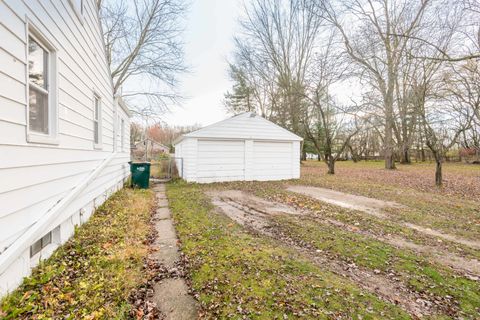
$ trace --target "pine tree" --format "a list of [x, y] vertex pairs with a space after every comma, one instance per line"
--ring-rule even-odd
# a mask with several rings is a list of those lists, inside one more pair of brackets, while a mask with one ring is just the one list
[[228, 112], [235, 114], [237, 114], [248, 111], [255, 111], [255, 107], [252, 102], [252, 88], [250, 88], [248, 84], [245, 76], [242, 70], [231, 64], [230, 65], [230, 70], [229, 75], [234, 83], [232, 88], [232, 92], [228, 91], [224, 96], [224, 104]]

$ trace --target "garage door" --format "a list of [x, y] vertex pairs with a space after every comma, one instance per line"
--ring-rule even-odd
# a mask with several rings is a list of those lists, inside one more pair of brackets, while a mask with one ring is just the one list
[[214, 140], [198, 140], [198, 147], [197, 170], [197, 178], [198, 182], [230, 181], [237, 180], [244, 180], [245, 174], [245, 155], [244, 151], [245, 145], [244, 141]]
[[272, 142], [254, 141], [253, 152], [253, 174], [255, 180], [269, 180], [288, 179], [292, 178], [292, 142]]

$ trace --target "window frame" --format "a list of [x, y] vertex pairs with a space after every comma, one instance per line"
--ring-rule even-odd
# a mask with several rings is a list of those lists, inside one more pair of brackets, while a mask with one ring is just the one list
[[[53, 45], [27, 17], [26, 30], [26, 37], [25, 52], [26, 64], [25, 71], [26, 83], [25, 87], [26, 97], [26, 136], [29, 143], [58, 145], [58, 85], [57, 54], [57, 49]], [[48, 126], [48, 133], [38, 132], [30, 129], [30, 89], [31, 85], [36, 90], [47, 94]], [[46, 89], [30, 82], [29, 63], [30, 54], [29, 53], [29, 45], [31, 37], [41, 48], [47, 52], [48, 56], [47, 60], [46, 83]]]
[[80, 0], [81, 2], [80, 6], [79, 8], [75, 0], [69, 0], [70, 5], [75, 13], [81, 24], [83, 25], [84, 20], [85, 6], [85, 0]]
[[120, 139], [121, 145], [121, 152], [125, 152], [125, 121], [122, 116], [121, 118], [120, 116], [121, 133]]
[[[102, 100], [100, 96], [97, 92], [94, 91], [93, 98], [93, 115], [92, 119], [93, 127], [93, 143], [94, 149], [102, 149], [102, 118], [103, 120], [102, 113], [103, 115], [102, 108]], [[97, 133], [98, 141], [95, 141], [95, 124], [97, 124], [98, 131]], [[98, 114], [96, 106], [97, 107], [96, 103], [98, 102]]]

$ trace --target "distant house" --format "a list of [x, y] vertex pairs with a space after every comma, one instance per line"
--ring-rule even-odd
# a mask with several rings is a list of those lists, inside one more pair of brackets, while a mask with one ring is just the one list
[[182, 177], [187, 181], [206, 183], [211, 182], [253, 180], [279, 180], [300, 178], [300, 143], [303, 139], [287, 130], [251, 112], [246, 112], [190, 133], [180, 136], [175, 142], [175, 158]]
[[131, 148], [131, 152], [132, 160], [145, 161], [149, 161], [154, 160], [158, 158], [163, 154], [169, 154], [169, 147], [166, 146], [150, 138], [145, 139], [134, 143]]
[[0, 296], [15, 288], [39, 261], [47, 257], [73, 234], [75, 226], [87, 221], [94, 209], [104, 202], [113, 192], [121, 188], [129, 173], [129, 111], [121, 99], [114, 97], [111, 77], [107, 63], [96, 0], [74, 0], [54, 1], [30, 0], [26, 1], [0, 1], [0, 206]]

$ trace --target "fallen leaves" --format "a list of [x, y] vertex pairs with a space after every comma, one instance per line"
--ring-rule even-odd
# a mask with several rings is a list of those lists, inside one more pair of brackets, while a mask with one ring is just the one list
[[[78, 228], [74, 237], [61, 247], [47, 260], [41, 263], [17, 290], [2, 300], [0, 314], [2, 319], [43, 319], [47, 318], [78, 319], [101, 319], [124, 318], [129, 312], [128, 297], [133, 290], [146, 280], [142, 270], [143, 258], [147, 252], [145, 243], [150, 227], [151, 210], [154, 204], [153, 195], [150, 191], [123, 189], [113, 196], [97, 210], [87, 223]], [[136, 225], [132, 230], [131, 225]]]
[[176, 222], [177, 233], [182, 243], [182, 250], [188, 259], [188, 273], [191, 277], [191, 286], [202, 307], [201, 318], [208, 319], [230, 318], [239, 319], [289, 319], [350, 318], [354, 315], [363, 315], [366, 319], [370, 314], [375, 318], [409, 318], [400, 309], [360, 290], [349, 282], [307, 261], [278, 241], [271, 241], [252, 230], [248, 231], [216, 211], [206, 199], [199, 186], [180, 183], [170, 184], [167, 190], [173, 215]]

